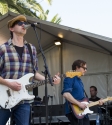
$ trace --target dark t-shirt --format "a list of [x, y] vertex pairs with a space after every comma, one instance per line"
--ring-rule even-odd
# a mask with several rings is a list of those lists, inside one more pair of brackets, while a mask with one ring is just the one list
[[90, 98], [89, 97], [89, 101], [93, 101], [94, 102], [100, 100], [100, 98], [98, 97], [94, 98], [96, 99]]
[[20, 57], [21, 58], [22, 58], [22, 54], [23, 54], [24, 47], [21, 47], [15, 46], [15, 48]]
[[[92, 113], [98, 113], [99, 111], [98, 112], [99, 105], [94, 105], [96, 106], [93, 106], [89, 108], [90, 110], [95, 111]], [[98, 97], [94, 98], [96, 99], [89, 98], [89, 102], [90, 101], [94, 102], [100, 100], [100, 98]]]

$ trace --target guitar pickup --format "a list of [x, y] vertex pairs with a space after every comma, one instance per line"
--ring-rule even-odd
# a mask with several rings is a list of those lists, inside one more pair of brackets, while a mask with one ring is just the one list
[[10, 98], [11, 94], [10, 89], [7, 90], [7, 94]]

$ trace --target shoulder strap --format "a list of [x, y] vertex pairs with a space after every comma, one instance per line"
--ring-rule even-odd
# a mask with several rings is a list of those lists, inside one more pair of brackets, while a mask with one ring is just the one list
[[88, 96], [85, 90], [84, 91], [85, 95], [88, 99]]
[[36, 71], [35, 70], [33, 63], [33, 56], [30, 44], [28, 42], [27, 46], [30, 54], [31, 60], [31, 62], [33, 67], [34, 75]]

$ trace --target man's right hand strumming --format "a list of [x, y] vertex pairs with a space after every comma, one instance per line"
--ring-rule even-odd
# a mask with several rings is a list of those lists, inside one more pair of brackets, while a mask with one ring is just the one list
[[14, 82], [10, 82], [8, 86], [8, 88], [9, 86], [12, 90], [17, 91], [21, 90], [21, 84], [15, 81]]
[[87, 106], [86, 104], [79, 102], [78, 106], [82, 109], [84, 110]]

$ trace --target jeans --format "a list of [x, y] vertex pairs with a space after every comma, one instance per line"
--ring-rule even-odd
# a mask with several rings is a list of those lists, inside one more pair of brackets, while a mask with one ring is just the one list
[[83, 119], [78, 119], [73, 115], [75, 114], [70, 113], [66, 115], [66, 116], [70, 122], [71, 124], [72, 125], [90, 125], [89, 118], [84, 117]]
[[16, 124], [17, 125], [29, 125], [30, 123], [30, 104], [28, 103], [23, 103], [25, 104], [21, 104], [17, 105], [11, 109], [11, 111], [8, 109], [2, 109], [1, 107], [0, 112], [0, 125], [6, 125], [7, 121], [8, 121], [9, 117], [11, 117], [12, 114], [14, 119], [14, 120]]

